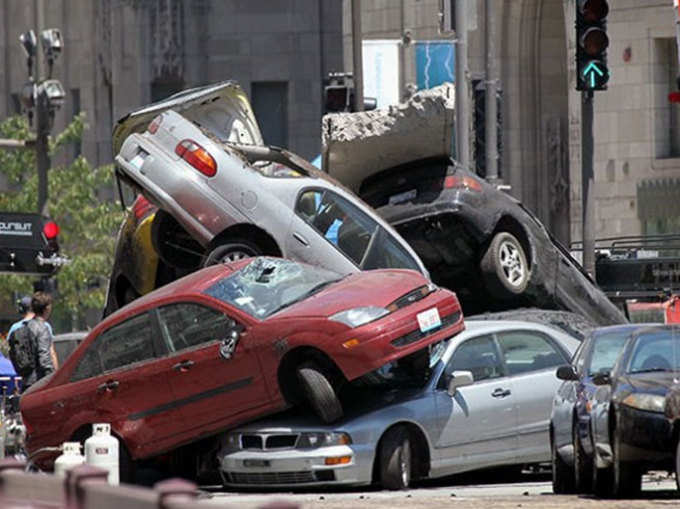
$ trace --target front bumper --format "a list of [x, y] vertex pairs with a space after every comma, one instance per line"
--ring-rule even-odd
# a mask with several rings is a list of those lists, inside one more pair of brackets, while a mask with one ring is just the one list
[[638, 410], [621, 404], [618, 409], [618, 417], [617, 422], [619, 427], [616, 431], [621, 441], [620, 453], [622, 462], [640, 462], [648, 464], [656, 464], [673, 461], [675, 454], [675, 447], [673, 441], [673, 432], [671, 422], [661, 413]]
[[[242, 487], [293, 487], [343, 485], [370, 485], [374, 450], [372, 446], [350, 445], [325, 447], [309, 450], [294, 449], [280, 450], [240, 450], [233, 452], [221, 452], [218, 456], [220, 471], [225, 486]], [[338, 465], [326, 465], [326, 458], [337, 458], [351, 456], [350, 463]]]

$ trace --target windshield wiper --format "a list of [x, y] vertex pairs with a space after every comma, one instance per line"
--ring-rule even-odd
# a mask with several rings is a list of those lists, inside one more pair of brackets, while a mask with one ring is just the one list
[[299, 302], [317, 293], [328, 286], [341, 280], [342, 278], [340, 279], [325, 281], [314, 286], [309, 290], [303, 294], [279, 307], [275, 312], [277, 312], [281, 310]]
[[653, 368], [650, 368], [633, 371], [632, 370], [631, 374], [645, 373], [656, 372], [669, 372], [674, 371], [670, 368], [657, 367]]

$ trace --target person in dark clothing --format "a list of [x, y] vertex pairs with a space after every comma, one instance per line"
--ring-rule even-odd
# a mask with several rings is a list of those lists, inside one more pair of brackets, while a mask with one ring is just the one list
[[52, 309], [52, 298], [49, 294], [39, 291], [34, 293], [31, 302], [31, 306], [32, 310], [35, 315], [32, 319], [28, 320], [27, 325], [30, 329], [36, 342], [36, 362], [34, 370], [27, 376], [23, 380], [24, 391], [39, 380], [55, 371], [52, 353], [53, 345], [52, 347], [53, 337], [51, 327], [47, 321], [49, 319]]

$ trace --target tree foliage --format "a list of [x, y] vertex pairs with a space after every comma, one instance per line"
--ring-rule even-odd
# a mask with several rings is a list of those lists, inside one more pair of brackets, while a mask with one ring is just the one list
[[[106, 284], [100, 284], [108, 279], [112, 265], [116, 232], [124, 214], [114, 200], [100, 198], [103, 191], [112, 189], [113, 170], [111, 164], [93, 168], [84, 157], [79, 156], [69, 164], [54, 166], [48, 172], [49, 191], [48, 200], [48, 213], [60, 226], [59, 240], [62, 254], [70, 259], [71, 263], [61, 268], [56, 277], [58, 284], [58, 298], [56, 308], [71, 316], [79, 315], [87, 308], [102, 309], [104, 302]], [[0, 172], [4, 177], [9, 190], [0, 194], [0, 211], [32, 212], [37, 210], [37, 193], [38, 183], [34, 150], [0, 150]], [[50, 140], [50, 155], [54, 158], [80, 140], [86, 127], [84, 114], [79, 114], [66, 128]], [[31, 135], [25, 117], [11, 117], [0, 123], [0, 138], [28, 139]], [[14, 292], [31, 293], [33, 278], [21, 275], [0, 275], [0, 295], [10, 295]]]

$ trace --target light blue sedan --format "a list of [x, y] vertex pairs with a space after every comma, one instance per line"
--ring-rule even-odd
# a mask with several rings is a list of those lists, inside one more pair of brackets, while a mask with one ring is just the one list
[[291, 415], [260, 421], [237, 429], [224, 436], [218, 458], [225, 487], [278, 487], [379, 484], [388, 489], [404, 489], [415, 479], [436, 477], [494, 466], [531, 464], [550, 461], [549, 422], [553, 395], [560, 382], [554, 375], [555, 367], [568, 362], [580, 341], [554, 328], [529, 322], [511, 321], [466, 321], [466, 331], [419, 354], [408, 357], [359, 379], [346, 389], [356, 405], [343, 421], [327, 427], [308, 417]]

